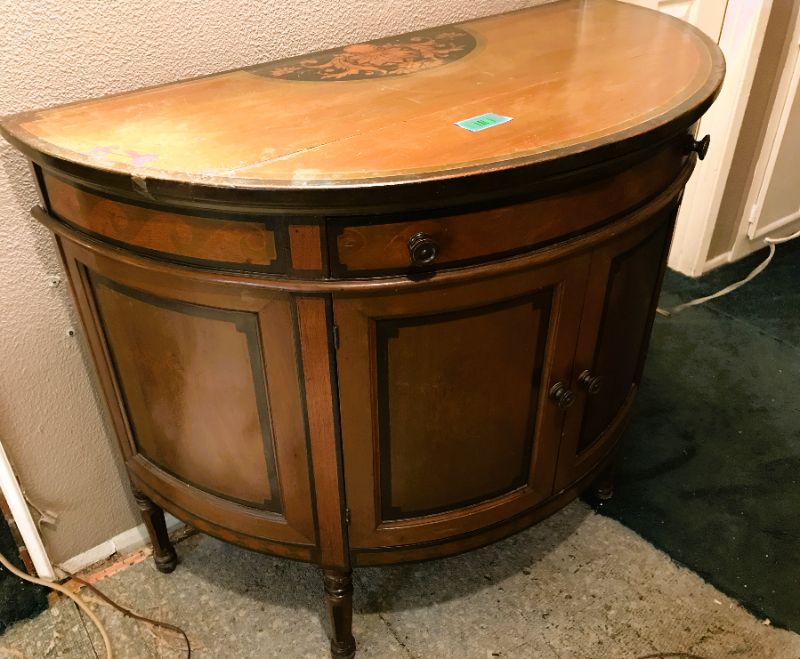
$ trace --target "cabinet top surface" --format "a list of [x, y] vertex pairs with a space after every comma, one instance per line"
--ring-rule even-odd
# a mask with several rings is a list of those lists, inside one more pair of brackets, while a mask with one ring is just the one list
[[[84, 102], [5, 117], [0, 126], [6, 137], [33, 159], [82, 177], [105, 176], [111, 187], [146, 187], [149, 180], [169, 185], [237, 190], [336, 189], [436, 180], [446, 186], [446, 180], [573, 158], [576, 165], [591, 164], [591, 154], [611, 145], [630, 152], [658, 134], [687, 128], [706, 110], [720, 86], [725, 66], [717, 46], [694, 28], [672, 17], [612, 0], [563, 0], [529, 9], [421, 31]], [[469, 126], [473, 132], [455, 122], [492, 113]]]

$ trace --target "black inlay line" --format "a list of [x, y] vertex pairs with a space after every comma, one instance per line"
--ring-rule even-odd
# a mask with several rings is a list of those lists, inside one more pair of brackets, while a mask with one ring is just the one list
[[[185, 512], [186, 516], [192, 518], [200, 520], [211, 526], [228, 530], [238, 535], [248, 538], [267, 543], [272, 544], [301, 549], [308, 549], [311, 553], [316, 548], [310, 544], [293, 542], [282, 540], [277, 540], [264, 536], [255, 535], [241, 530], [225, 526], [215, 521], [189, 510], [165, 496], [161, 493], [154, 490], [157, 496], [167, 502], [171, 506]], [[135, 486], [145, 490], [152, 490], [152, 487], [148, 485], [137, 476], [137, 480], [146, 484], [143, 489], [139, 483]]]
[[[248, 507], [283, 514], [281, 494], [277, 479], [268, 401], [257, 317], [252, 313], [239, 310], [225, 310], [187, 302], [162, 298], [143, 291], [128, 287], [86, 268], [96, 308], [103, 322], [101, 329], [112, 364], [112, 371], [126, 409], [126, 415], [137, 451], [163, 471], [201, 491]], [[125, 383], [121, 377], [114, 346], [106, 328], [103, 309], [97, 297], [97, 285], [106, 287], [120, 294], [159, 308], [196, 317], [223, 321], [231, 324], [246, 337], [264, 454], [270, 489], [270, 500], [260, 504], [228, 495], [194, 482], [161, 465], [144, 451], [138, 439], [138, 433], [126, 392]]]
[[[563, 495], [563, 492], [549, 497], [532, 508], [528, 508], [494, 523], [477, 529], [454, 535], [416, 543], [397, 544], [386, 547], [372, 547], [354, 548], [353, 553], [357, 555], [366, 554], [376, 554], [421, 549], [438, 546], [452, 546], [463, 540], [490, 533], [495, 530], [505, 527], [513, 527], [519, 520], [536, 515], [536, 511], [544, 508], [547, 504]], [[571, 483], [566, 489], [574, 489], [574, 493], [568, 499], [573, 500], [579, 496], [578, 490], [589, 484], [592, 480], [610, 460], [612, 451], [608, 450], [598, 461], [600, 467], [596, 467]], [[391, 564], [407, 564], [430, 560], [429, 558], [415, 559], [402, 560]], [[447, 555], [457, 555], [465, 551], [458, 551]], [[527, 523], [523, 528], [527, 528], [533, 523]]]
[[122, 248], [134, 254], [177, 265], [188, 265], [206, 269], [239, 272], [247, 274], [266, 274], [275, 275], [286, 274], [288, 259], [288, 247], [282, 248], [288, 241], [285, 228], [278, 224], [274, 226], [265, 225], [274, 236], [276, 251], [276, 256], [270, 265], [255, 264], [241, 262], [213, 260], [181, 255], [175, 253], [152, 249], [119, 240], [96, 232], [74, 223], [55, 212], [47, 213], [74, 231], [106, 244]]
[[330, 294], [323, 296], [324, 300], [329, 360], [329, 375], [333, 407], [335, 446], [337, 465], [337, 479], [340, 495], [340, 507], [342, 538], [345, 559], [349, 565], [350, 560], [349, 549], [349, 532], [346, 512], [347, 508], [343, 452], [343, 440], [341, 426], [338, 367], [336, 342], [334, 336], [335, 318], [334, 311], [333, 298]]
[[[529, 482], [538, 407], [538, 400], [547, 345], [548, 331], [552, 312], [553, 288], [549, 287], [514, 298], [478, 307], [444, 313], [382, 320], [376, 321], [376, 354], [377, 374], [379, 473], [381, 521], [392, 521], [440, 513], [464, 507], [510, 493]], [[399, 336], [399, 330], [409, 327], [417, 327], [484, 315], [524, 305], [530, 305], [539, 315], [536, 340], [538, 345], [534, 345], [534, 368], [531, 374], [531, 385], [524, 452], [519, 471], [509, 486], [465, 500], [446, 505], [410, 511], [401, 509], [392, 503], [391, 425], [389, 391], [389, 340]]]
[[[189, 207], [179, 206], [172, 206], [166, 203], [151, 200], [144, 197], [132, 197], [115, 194], [111, 191], [94, 187], [87, 181], [70, 177], [58, 170], [46, 169], [46, 175], [85, 193], [122, 204], [167, 213], [183, 216], [189, 218], [265, 223], [265, 213], [260, 213], [253, 211], [243, 211], [233, 208], [229, 210], [218, 210], [197, 205]], [[282, 219], [280, 215], [269, 216], [271, 221]]]
[[48, 191], [47, 190], [44, 178], [44, 173], [42, 167], [37, 163], [33, 161], [29, 161], [30, 165], [41, 200], [46, 212], [53, 214]]

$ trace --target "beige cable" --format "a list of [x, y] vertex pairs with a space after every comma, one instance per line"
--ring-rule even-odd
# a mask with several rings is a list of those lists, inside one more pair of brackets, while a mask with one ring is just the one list
[[23, 572], [10, 563], [6, 556], [0, 553], [0, 563], [10, 572], [22, 580], [54, 590], [63, 594], [72, 599], [79, 608], [85, 613], [92, 623], [98, 630], [102, 638], [106, 651], [106, 659], [113, 659], [113, 653], [109, 636], [105, 627], [96, 615], [82, 598], [59, 584], [34, 577]]
[[800, 237], [800, 230], [788, 236], [781, 238], [765, 238], [764, 241], [769, 249], [769, 255], [758, 265], [743, 279], [727, 286], [724, 288], [712, 294], [691, 300], [685, 303], [666, 309], [658, 307], [657, 312], [661, 315], [667, 317], [674, 315], [690, 307], [700, 305], [713, 299], [719, 298], [732, 292], [743, 286], [752, 280], [768, 267], [776, 253], [776, 245], [787, 242]]
[[76, 575], [72, 574], [60, 567], [59, 568], [70, 578], [88, 589], [112, 607], [126, 616], [138, 621], [143, 622], [156, 627], [160, 627], [181, 635], [187, 647], [187, 659], [191, 659], [192, 653], [191, 644], [187, 633], [181, 628], [175, 625], [143, 616], [135, 612], [120, 605], [102, 592], [96, 586]]

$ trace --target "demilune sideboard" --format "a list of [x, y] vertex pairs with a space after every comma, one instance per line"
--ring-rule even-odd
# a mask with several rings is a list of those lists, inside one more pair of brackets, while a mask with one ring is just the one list
[[351, 568], [443, 557], [501, 539], [558, 510], [592, 484], [608, 497], [614, 454], [637, 392], [676, 213], [684, 186], [709, 139], [696, 139], [696, 125], [719, 91], [725, 67], [718, 47], [696, 29], [672, 17], [612, 0], [564, 0], [529, 9], [362, 43], [109, 97], [5, 117], [1, 133], [29, 158], [42, 199], [33, 212], [54, 234], [159, 570], [170, 572], [178, 560], [166, 532], [163, 510], [212, 535], [253, 550], [321, 565], [331, 624], [331, 652], [336, 658], [353, 656]]

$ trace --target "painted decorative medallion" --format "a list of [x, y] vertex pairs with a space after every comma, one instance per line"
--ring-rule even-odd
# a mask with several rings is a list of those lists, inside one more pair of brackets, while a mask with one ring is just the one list
[[476, 45], [475, 38], [467, 31], [453, 27], [446, 27], [420, 31], [343, 47], [310, 55], [305, 55], [268, 64], [251, 69], [252, 73], [280, 79], [302, 81], [337, 81], [356, 80], [389, 76], [400, 76], [438, 67], [460, 59], [472, 51]]

